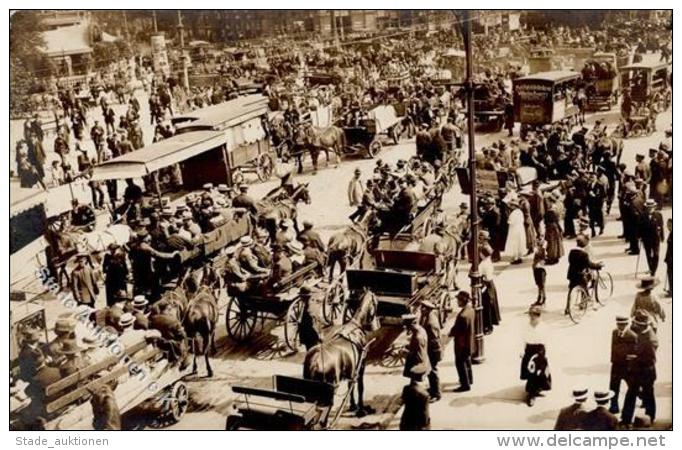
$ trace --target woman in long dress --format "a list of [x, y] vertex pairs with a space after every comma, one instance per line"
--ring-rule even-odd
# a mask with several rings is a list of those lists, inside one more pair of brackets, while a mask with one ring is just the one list
[[542, 391], [551, 390], [551, 385], [552, 381], [544, 338], [543, 328], [541, 324], [542, 307], [538, 305], [532, 305], [529, 310], [529, 325], [524, 337], [524, 352], [522, 356], [520, 372], [520, 379], [526, 381], [525, 389], [527, 394], [526, 401], [529, 406], [533, 406], [535, 399]]
[[511, 209], [508, 220], [509, 227], [507, 237], [505, 248], [505, 253], [511, 257], [511, 264], [520, 264], [527, 250], [526, 247], [526, 233], [524, 225], [524, 216], [523, 212], [520, 208], [517, 200], [512, 200], [508, 203]]
[[494, 326], [499, 325], [501, 319], [497, 293], [494, 281], [494, 268], [491, 257], [493, 252], [491, 245], [483, 245], [480, 250], [481, 260], [479, 267], [479, 271], [482, 276], [482, 290], [481, 294], [482, 308], [483, 329], [485, 334], [491, 334]]
[[556, 264], [564, 254], [563, 241], [563, 231], [560, 224], [560, 214], [555, 201], [548, 199], [550, 202], [549, 206], [546, 211], [544, 219], [545, 225], [545, 237], [547, 244], [547, 258], [546, 263], [549, 265]]

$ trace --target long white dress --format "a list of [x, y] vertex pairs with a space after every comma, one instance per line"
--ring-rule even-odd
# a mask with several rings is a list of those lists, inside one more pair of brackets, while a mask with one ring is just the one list
[[510, 214], [508, 220], [509, 227], [508, 230], [508, 234], [505, 246], [505, 254], [509, 256], [514, 260], [522, 257], [526, 252], [526, 238], [524, 224], [524, 218], [523, 213], [520, 208], [515, 208]]

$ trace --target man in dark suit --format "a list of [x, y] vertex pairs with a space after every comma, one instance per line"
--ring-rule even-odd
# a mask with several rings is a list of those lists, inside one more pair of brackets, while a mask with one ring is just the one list
[[99, 293], [99, 290], [93, 269], [86, 264], [86, 260], [88, 259], [88, 255], [84, 253], [80, 253], [77, 257], [77, 265], [74, 269], [71, 274], [72, 291], [74, 298], [78, 303], [94, 307]]
[[38, 369], [39, 361], [43, 360], [44, 362], [45, 357], [40, 347], [40, 331], [31, 328], [24, 331], [23, 336], [22, 348], [19, 354], [18, 360], [20, 373], [20, 378], [28, 382], [34, 377]]
[[637, 335], [636, 356], [633, 360], [631, 369], [629, 373], [630, 378], [621, 416], [622, 423], [627, 427], [631, 426], [634, 414], [637, 396], [641, 398], [646, 413], [650, 418], [652, 424], [655, 420], [656, 410], [656, 405], [654, 393], [654, 383], [656, 379], [656, 353], [658, 346], [658, 339], [650, 324], [650, 317], [644, 310], [637, 310], [632, 321], [631, 330]]
[[649, 271], [652, 276], [656, 273], [659, 262], [659, 257], [660, 245], [664, 238], [663, 225], [663, 221], [661, 213], [656, 210], [657, 204], [654, 200], [648, 199], [645, 203], [646, 210], [641, 219], [639, 227], [639, 233], [643, 246], [646, 255]]
[[597, 406], [593, 411], [588, 412], [584, 420], [584, 430], [593, 431], [613, 431], [617, 429], [618, 425], [618, 418], [607, 410], [606, 406], [613, 396], [613, 391], [596, 391], [594, 394], [594, 398]]
[[38, 358], [36, 361], [37, 365], [35, 374], [33, 378], [29, 380], [29, 384], [25, 391], [28, 396], [31, 400], [30, 404], [22, 411], [22, 415], [29, 429], [36, 430], [44, 429], [46, 410], [45, 412], [46, 398], [45, 389], [62, 378], [58, 368], [47, 366], [44, 358]]
[[598, 180], [596, 175], [592, 170], [589, 174], [589, 182], [587, 192], [587, 201], [589, 220], [592, 236], [593, 237], [597, 236], [596, 235], [595, 227], [599, 227], [599, 235], [603, 234], [604, 228], [604, 205], [607, 195], [605, 186]]
[[460, 392], [465, 392], [470, 390], [473, 383], [473, 376], [471, 362], [471, 357], [475, 347], [474, 328], [475, 313], [470, 304], [471, 299], [469, 293], [465, 291], [460, 291], [457, 295], [458, 306], [461, 308], [450, 331], [449, 335], [454, 338], [455, 365], [457, 370], [460, 383], [460, 387], [455, 391]]
[[610, 383], [609, 388], [614, 393], [609, 411], [614, 414], [619, 413], [619, 406], [618, 399], [620, 390], [620, 386], [622, 381], [628, 382], [628, 371], [631, 360], [635, 357], [637, 339], [637, 335], [628, 328], [629, 322], [629, 318], [624, 316], [617, 316], [616, 321], [617, 328], [612, 331], [611, 350], [611, 360]]
[[429, 395], [422, 383], [423, 377], [427, 372], [427, 368], [425, 364], [419, 364], [411, 367], [409, 375], [410, 377], [410, 384], [404, 387], [402, 392], [403, 412], [401, 417], [399, 430], [412, 431], [428, 430], [430, 426], [429, 401]]
[[438, 315], [438, 311], [433, 303], [427, 300], [422, 301], [421, 324], [425, 331], [427, 336], [427, 352], [429, 360], [431, 366], [431, 370], [428, 374], [429, 388], [429, 393], [432, 401], [438, 401], [441, 397], [440, 385], [437, 367], [442, 358], [441, 327]]
[[[599, 262], [595, 262], [591, 260], [589, 255], [585, 249], [589, 242], [589, 238], [584, 235], [579, 235], [576, 239], [577, 247], [571, 250], [568, 257], [569, 265], [567, 275], [569, 282], [569, 290], [575, 286], [582, 285], [586, 288], [586, 271], [591, 269], [595, 270], [603, 268], [603, 263]], [[564, 314], [569, 315], [569, 299], [568, 296]]]
[[584, 388], [573, 390], [572, 394], [575, 402], [571, 405], [560, 410], [560, 412], [555, 423], [554, 430], [566, 431], [583, 429], [585, 418], [587, 414], [584, 405], [588, 397], [588, 389]]

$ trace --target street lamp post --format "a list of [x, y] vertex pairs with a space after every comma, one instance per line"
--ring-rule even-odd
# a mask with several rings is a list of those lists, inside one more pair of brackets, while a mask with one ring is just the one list
[[475, 312], [475, 328], [474, 328], [476, 347], [472, 360], [475, 363], [481, 363], [485, 360], [484, 351], [484, 337], [482, 319], [481, 278], [479, 271], [479, 247], [478, 243], [479, 225], [476, 185], [474, 114], [473, 60], [470, 15], [468, 10], [463, 10], [461, 23], [463, 27], [462, 31], [466, 57], [466, 79], [464, 84], [467, 96], [467, 116], [470, 186], [470, 205], [471, 231], [470, 238], [472, 243], [471, 268], [470, 273], [472, 302]]

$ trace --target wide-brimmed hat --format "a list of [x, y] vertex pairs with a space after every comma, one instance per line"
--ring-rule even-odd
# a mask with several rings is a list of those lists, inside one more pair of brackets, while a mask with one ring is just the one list
[[144, 295], [136, 295], [133, 299], [132, 303], [132, 307], [135, 309], [139, 309], [143, 308], [147, 306], [149, 302], [145, 297]]
[[573, 397], [575, 401], [580, 402], [586, 401], [588, 397], [589, 390], [586, 388], [576, 388], [578, 389], [573, 389], [572, 394]]
[[227, 246], [229, 247], [225, 247], [224, 251], [225, 255], [232, 255], [235, 253], [236, 249], [236, 247], [234, 246]]
[[625, 316], [619, 315], [620, 316], [616, 316], [616, 323], [620, 325], [627, 325], [629, 322], [629, 318]]
[[211, 190], [213, 188], [213, 184], [211, 183], [206, 183], [202, 185], [203, 189], [207, 190]]
[[217, 188], [218, 192], [225, 193], [225, 192], [229, 192], [229, 187], [226, 185], [228, 184], [219, 184]]
[[594, 394], [594, 398], [596, 403], [599, 404], [604, 404], [608, 402], [614, 395], [613, 391], [609, 390], [607, 391], [595, 391]]
[[249, 236], [247, 235], [240, 238], [240, 245], [245, 246], [249, 246], [253, 244], [253, 239]]
[[647, 290], [651, 289], [658, 285], [660, 282], [656, 277], [652, 276], [645, 276], [645, 277], [641, 279], [637, 286], [638, 289]]
[[130, 313], [123, 313], [120, 318], [118, 322], [118, 324], [121, 328], [125, 328], [129, 327], [133, 325], [135, 321], [135, 317]]
[[75, 319], [62, 317], [56, 320], [54, 329], [55, 333], [69, 333], [75, 331], [76, 324]]
[[653, 199], [647, 199], [645, 202], [645, 206], [648, 207], [656, 207], [658, 206], [657, 202]]

